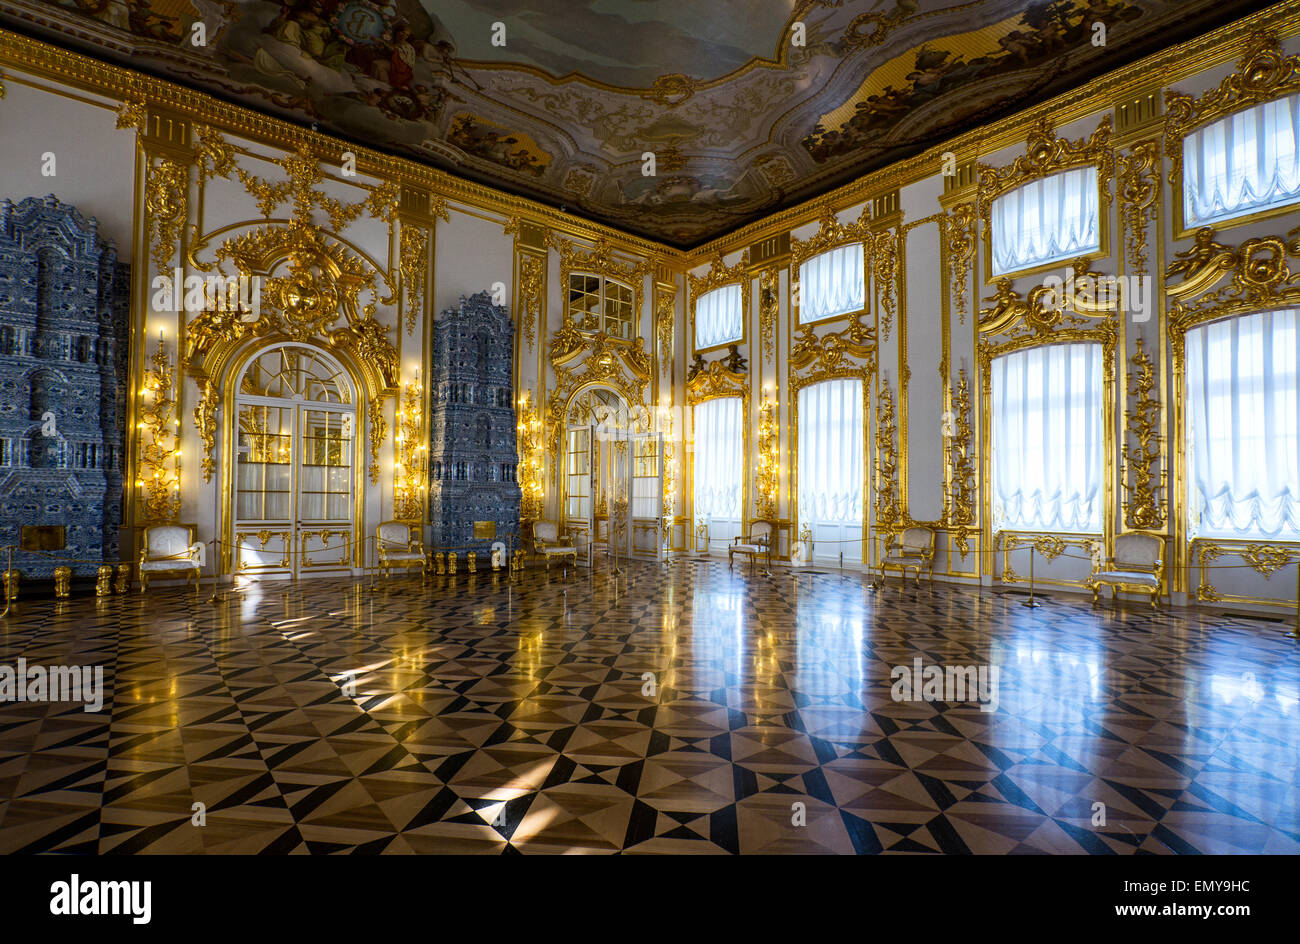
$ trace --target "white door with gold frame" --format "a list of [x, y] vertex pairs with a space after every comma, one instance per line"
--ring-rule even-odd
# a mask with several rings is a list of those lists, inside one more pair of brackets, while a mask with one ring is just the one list
[[234, 464], [231, 525], [232, 567], [236, 573], [279, 577], [350, 572], [354, 556], [358, 485], [358, 414], [354, 386], [339, 363], [322, 351], [306, 345], [284, 344], [259, 352], [246, 366], [234, 391]]
[[632, 497], [631, 502], [628, 553], [638, 555], [652, 555], [657, 559], [663, 559], [663, 473], [661, 458], [663, 451], [663, 435], [656, 432], [632, 434], [631, 439], [632, 458], [629, 489]]
[[569, 425], [566, 430], [565, 489], [563, 506], [564, 528], [573, 539], [576, 547], [587, 554], [590, 565], [595, 529], [596, 464], [593, 460], [594, 427], [590, 425]]

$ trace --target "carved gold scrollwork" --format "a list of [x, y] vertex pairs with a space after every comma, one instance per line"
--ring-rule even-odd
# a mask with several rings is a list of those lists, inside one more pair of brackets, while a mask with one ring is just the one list
[[661, 367], [666, 370], [671, 367], [672, 359], [676, 289], [669, 290], [661, 286], [657, 290], [655, 308], [655, 322]]
[[969, 536], [976, 521], [977, 477], [976, 461], [973, 449], [973, 434], [969, 385], [966, 373], [963, 368], [959, 373], [959, 382], [950, 391], [950, 436], [947, 450], [949, 467], [949, 490], [946, 496], [943, 518], [944, 524], [953, 534], [955, 544], [964, 559], [969, 553]]
[[878, 297], [881, 306], [879, 323], [881, 336], [885, 341], [889, 339], [894, 319], [897, 313], [897, 286], [899, 237], [895, 231], [886, 230], [875, 234], [871, 249], [871, 257]]
[[[1175, 259], [1166, 270], [1167, 276], [1183, 274], [1183, 281], [1168, 288], [1168, 295], [1175, 300], [1170, 310], [1171, 325], [1183, 330], [1205, 320], [1252, 311], [1277, 303], [1290, 303], [1300, 296], [1300, 269], [1294, 269], [1287, 257], [1300, 257], [1300, 226], [1286, 233], [1286, 238], [1274, 235], [1247, 239], [1235, 249], [1217, 242], [1211, 229], [1203, 228], [1194, 233], [1194, 247], [1174, 255]], [[1206, 291], [1230, 274], [1230, 282], [1213, 291]], [[1199, 294], [1193, 303], [1183, 300]]]
[[372, 486], [378, 484], [380, 476], [379, 456], [387, 434], [387, 423], [383, 414], [382, 405], [378, 398], [371, 398], [369, 402], [369, 442], [371, 461], [368, 472]]
[[423, 227], [410, 223], [403, 223], [401, 229], [399, 259], [399, 266], [405, 298], [405, 319], [408, 336], [412, 335], [418, 319], [422, 313], [427, 276], [428, 231]]
[[986, 225], [990, 222], [992, 203], [996, 197], [1029, 181], [1078, 166], [1091, 164], [1097, 166], [1099, 181], [1103, 184], [1102, 197], [1109, 203], [1109, 181], [1113, 174], [1113, 154], [1110, 144], [1112, 126], [1110, 115], [1106, 115], [1088, 138], [1075, 141], [1057, 137], [1050, 118], [1044, 117], [1031, 127], [1027, 137], [1026, 152], [1010, 165], [1000, 169], [979, 163], [977, 189], [981, 216]]
[[519, 303], [518, 314], [530, 352], [535, 349], [537, 327], [541, 317], [542, 305], [544, 294], [544, 257], [526, 253], [519, 256]]
[[837, 373], [847, 367], [846, 358], [851, 357], [865, 360], [862, 369], [868, 373], [874, 372], [876, 348], [874, 331], [862, 321], [860, 316], [855, 316], [843, 331], [817, 335], [814, 324], [805, 325], [794, 341], [790, 356], [790, 365], [793, 370], [802, 371], [810, 367], [814, 368], [810, 375], [800, 377], [801, 384], [814, 382], [821, 377]]
[[1164, 527], [1166, 518], [1164, 501], [1165, 477], [1161, 466], [1160, 399], [1154, 394], [1155, 382], [1153, 359], [1143, 348], [1143, 340], [1140, 336], [1136, 338], [1136, 352], [1130, 360], [1129, 389], [1133, 405], [1125, 412], [1125, 443], [1121, 452], [1122, 463], [1120, 481], [1125, 494], [1123, 505], [1125, 524], [1129, 529], [1158, 531]]
[[766, 268], [759, 275], [759, 312], [761, 349], [763, 362], [771, 363], [775, 358], [775, 345], [776, 329], [779, 307], [778, 289], [779, 281], [779, 272], [774, 268]]
[[946, 233], [949, 268], [950, 290], [959, 319], [959, 323], [964, 325], [968, 310], [970, 273], [976, 250], [975, 209], [971, 202], [955, 204], [948, 213]]
[[176, 254], [180, 235], [185, 222], [187, 211], [188, 169], [184, 164], [167, 157], [156, 157], [151, 159], [146, 177], [145, 192], [146, 226], [152, 259], [159, 271], [165, 270]]
[[210, 482], [217, 466], [213, 457], [217, 427], [217, 412], [220, 402], [220, 396], [214, 383], [207, 379], [202, 386], [203, 391], [201, 399], [193, 411], [196, 428], [204, 449], [202, 468], [205, 482]]
[[687, 384], [687, 398], [691, 405], [712, 398], [729, 396], [748, 395], [748, 380], [745, 372], [729, 370], [723, 360], [711, 361], [693, 376]]
[[897, 430], [893, 395], [888, 385], [882, 382], [877, 405], [876, 417], [875, 524], [877, 528], [887, 528], [901, 518], [899, 488]]
[[[1167, 89], [1165, 93], [1165, 149], [1170, 161], [1169, 181], [1176, 189], [1181, 187], [1183, 175], [1183, 141], [1189, 133], [1226, 115], [1300, 90], [1300, 55], [1287, 57], [1282, 52], [1277, 33], [1272, 30], [1257, 30], [1248, 37], [1245, 51], [1234, 72], [1223, 79], [1218, 86], [1197, 97]], [[1175, 212], [1181, 215], [1181, 201], [1175, 201]]]
[[1134, 275], [1145, 275], [1147, 270], [1146, 249], [1148, 225], [1156, 220], [1160, 190], [1158, 170], [1159, 149], [1156, 140], [1135, 144], [1126, 155], [1119, 157], [1119, 181], [1118, 190], [1121, 203], [1120, 214], [1129, 270]]

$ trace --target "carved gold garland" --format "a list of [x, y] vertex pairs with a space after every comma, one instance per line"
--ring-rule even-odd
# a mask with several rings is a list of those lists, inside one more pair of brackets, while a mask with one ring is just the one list
[[673, 357], [673, 337], [676, 288], [656, 285], [655, 294], [654, 320], [658, 347], [659, 361], [662, 369], [666, 374], [671, 368]]
[[687, 273], [690, 297], [689, 308], [689, 350], [695, 351], [696, 306], [700, 297], [724, 285], [737, 284], [741, 285], [742, 324], [742, 337], [728, 343], [743, 343], [744, 333], [749, 323], [750, 305], [749, 277], [748, 268], [749, 252], [747, 248], [736, 263], [729, 267], [724, 263], [722, 254], [718, 253], [711, 259], [709, 271], [702, 277]]
[[542, 422], [536, 407], [532, 402], [532, 392], [526, 389], [519, 399], [517, 427], [519, 460], [518, 477], [522, 495], [521, 504], [521, 517], [526, 520], [537, 520], [542, 516], [544, 505], [544, 448], [542, 440]]
[[875, 524], [877, 528], [887, 529], [899, 521], [902, 515], [899, 491], [897, 430], [893, 396], [887, 383], [881, 382], [876, 414]]
[[537, 327], [541, 319], [542, 305], [544, 298], [545, 257], [529, 253], [520, 253], [519, 258], [519, 287], [518, 320], [522, 325], [529, 352], [533, 352], [535, 347]]
[[196, 429], [204, 448], [202, 463], [204, 482], [210, 482], [216, 470], [216, 464], [213, 456], [217, 426], [217, 414], [220, 403], [220, 396], [214, 383], [210, 379], [205, 381], [202, 386], [203, 393], [199, 402], [193, 412]]
[[890, 229], [875, 233], [871, 248], [871, 261], [878, 300], [880, 304], [879, 328], [882, 339], [888, 341], [892, 328], [893, 321], [897, 313], [897, 287], [899, 244], [899, 235]]
[[1157, 219], [1160, 188], [1158, 168], [1159, 146], [1156, 140], [1136, 143], [1126, 154], [1119, 157], [1118, 191], [1121, 203], [1120, 215], [1129, 271], [1132, 275], [1144, 276], [1147, 270], [1146, 247], [1148, 226]]
[[411, 336], [419, 318], [423, 313], [424, 297], [427, 280], [427, 262], [429, 235], [425, 228], [411, 223], [403, 223], [400, 232], [399, 266], [405, 298], [405, 318], [407, 334]]
[[948, 460], [949, 490], [945, 497], [943, 516], [944, 525], [953, 535], [955, 544], [964, 559], [969, 553], [969, 534], [977, 519], [976, 504], [978, 496], [976, 459], [973, 448], [973, 433], [969, 383], [964, 367], [959, 372], [959, 381], [949, 390], [950, 430], [947, 452]]
[[1197, 97], [1165, 89], [1165, 150], [1170, 162], [1169, 182], [1174, 188], [1173, 210], [1177, 235], [1184, 227], [1182, 192], [1184, 155], [1183, 143], [1188, 134], [1229, 114], [1300, 91], [1300, 55], [1286, 57], [1282, 51], [1277, 34], [1274, 30], [1256, 30], [1247, 38], [1245, 50], [1234, 72], [1223, 79], [1218, 86]]
[[155, 157], [150, 159], [145, 187], [146, 230], [152, 258], [158, 271], [165, 271], [176, 253], [180, 236], [187, 213], [188, 167], [168, 157]]
[[970, 274], [976, 250], [976, 215], [974, 205], [968, 201], [954, 205], [948, 212], [945, 236], [947, 243], [950, 291], [960, 324], [964, 325], [968, 310]]
[[378, 484], [380, 476], [379, 458], [387, 433], [387, 423], [383, 414], [382, 404], [379, 398], [371, 398], [369, 402], [369, 416], [370, 420], [369, 433], [369, 446], [371, 461], [368, 472], [372, 486]]
[[758, 467], [755, 478], [757, 517], [766, 520], [775, 519], [777, 514], [777, 498], [779, 479], [779, 443], [775, 401], [768, 396], [764, 396], [760, 409], [758, 432]]
[[776, 351], [776, 330], [779, 308], [778, 288], [779, 284], [779, 271], [774, 268], [767, 268], [762, 270], [759, 276], [759, 313], [761, 350], [762, 360], [766, 363], [774, 362]]
[[1132, 404], [1125, 412], [1125, 443], [1121, 452], [1121, 469], [1120, 484], [1125, 493], [1123, 504], [1125, 527], [1134, 530], [1160, 531], [1165, 525], [1165, 473], [1162, 467], [1160, 399], [1152, 394], [1155, 387], [1154, 364], [1150, 355], [1144, 350], [1142, 337], [1136, 337], [1136, 352], [1130, 359], [1129, 388]]

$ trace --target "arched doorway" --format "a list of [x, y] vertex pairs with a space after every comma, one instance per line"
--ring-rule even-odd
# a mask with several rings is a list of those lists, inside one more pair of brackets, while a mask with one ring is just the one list
[[232, 569], [239, 573], [290, 577], [351, 571], [357, 527], [357, 471], [361, 466], [358, 407], [355, 386], [340, 363], [322, 350], [305, 344], [285, 343], [260, 350], [246, 363], [235, 387], [230, 441], [235, 446], [229, 541], [233, 549]]

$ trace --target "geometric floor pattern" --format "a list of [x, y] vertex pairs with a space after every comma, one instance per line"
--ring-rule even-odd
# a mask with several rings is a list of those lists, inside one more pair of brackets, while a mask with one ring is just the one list
[[[1084, 597], [1057, 596], [1035, 611], [1019, 595], [948, 585], [868, 591], [861, 575], [728, 572], [724, 562], [627, 564], [624, 577], [582, 569], [568, 582], [531, 571], [514, 582], [493, 575], [342, 581], [255, 584], [212, 605], [208, 590], [163, 589], [104, 599], [22, 600], [0, 627], [0, 664], [103, 665], [106, 705], [98, 714], [71, 703], [0, 703], [0, 853], [992, 853], [1300, 853], [1300, 648], [1281, 623], [1186, 610], [1154, 614], [1145, 605], [1093, 610]], [[997, 711], [968, 702], [893, 700], [891, 668], [925, 665], [996, 665], [1001, 673]]]

